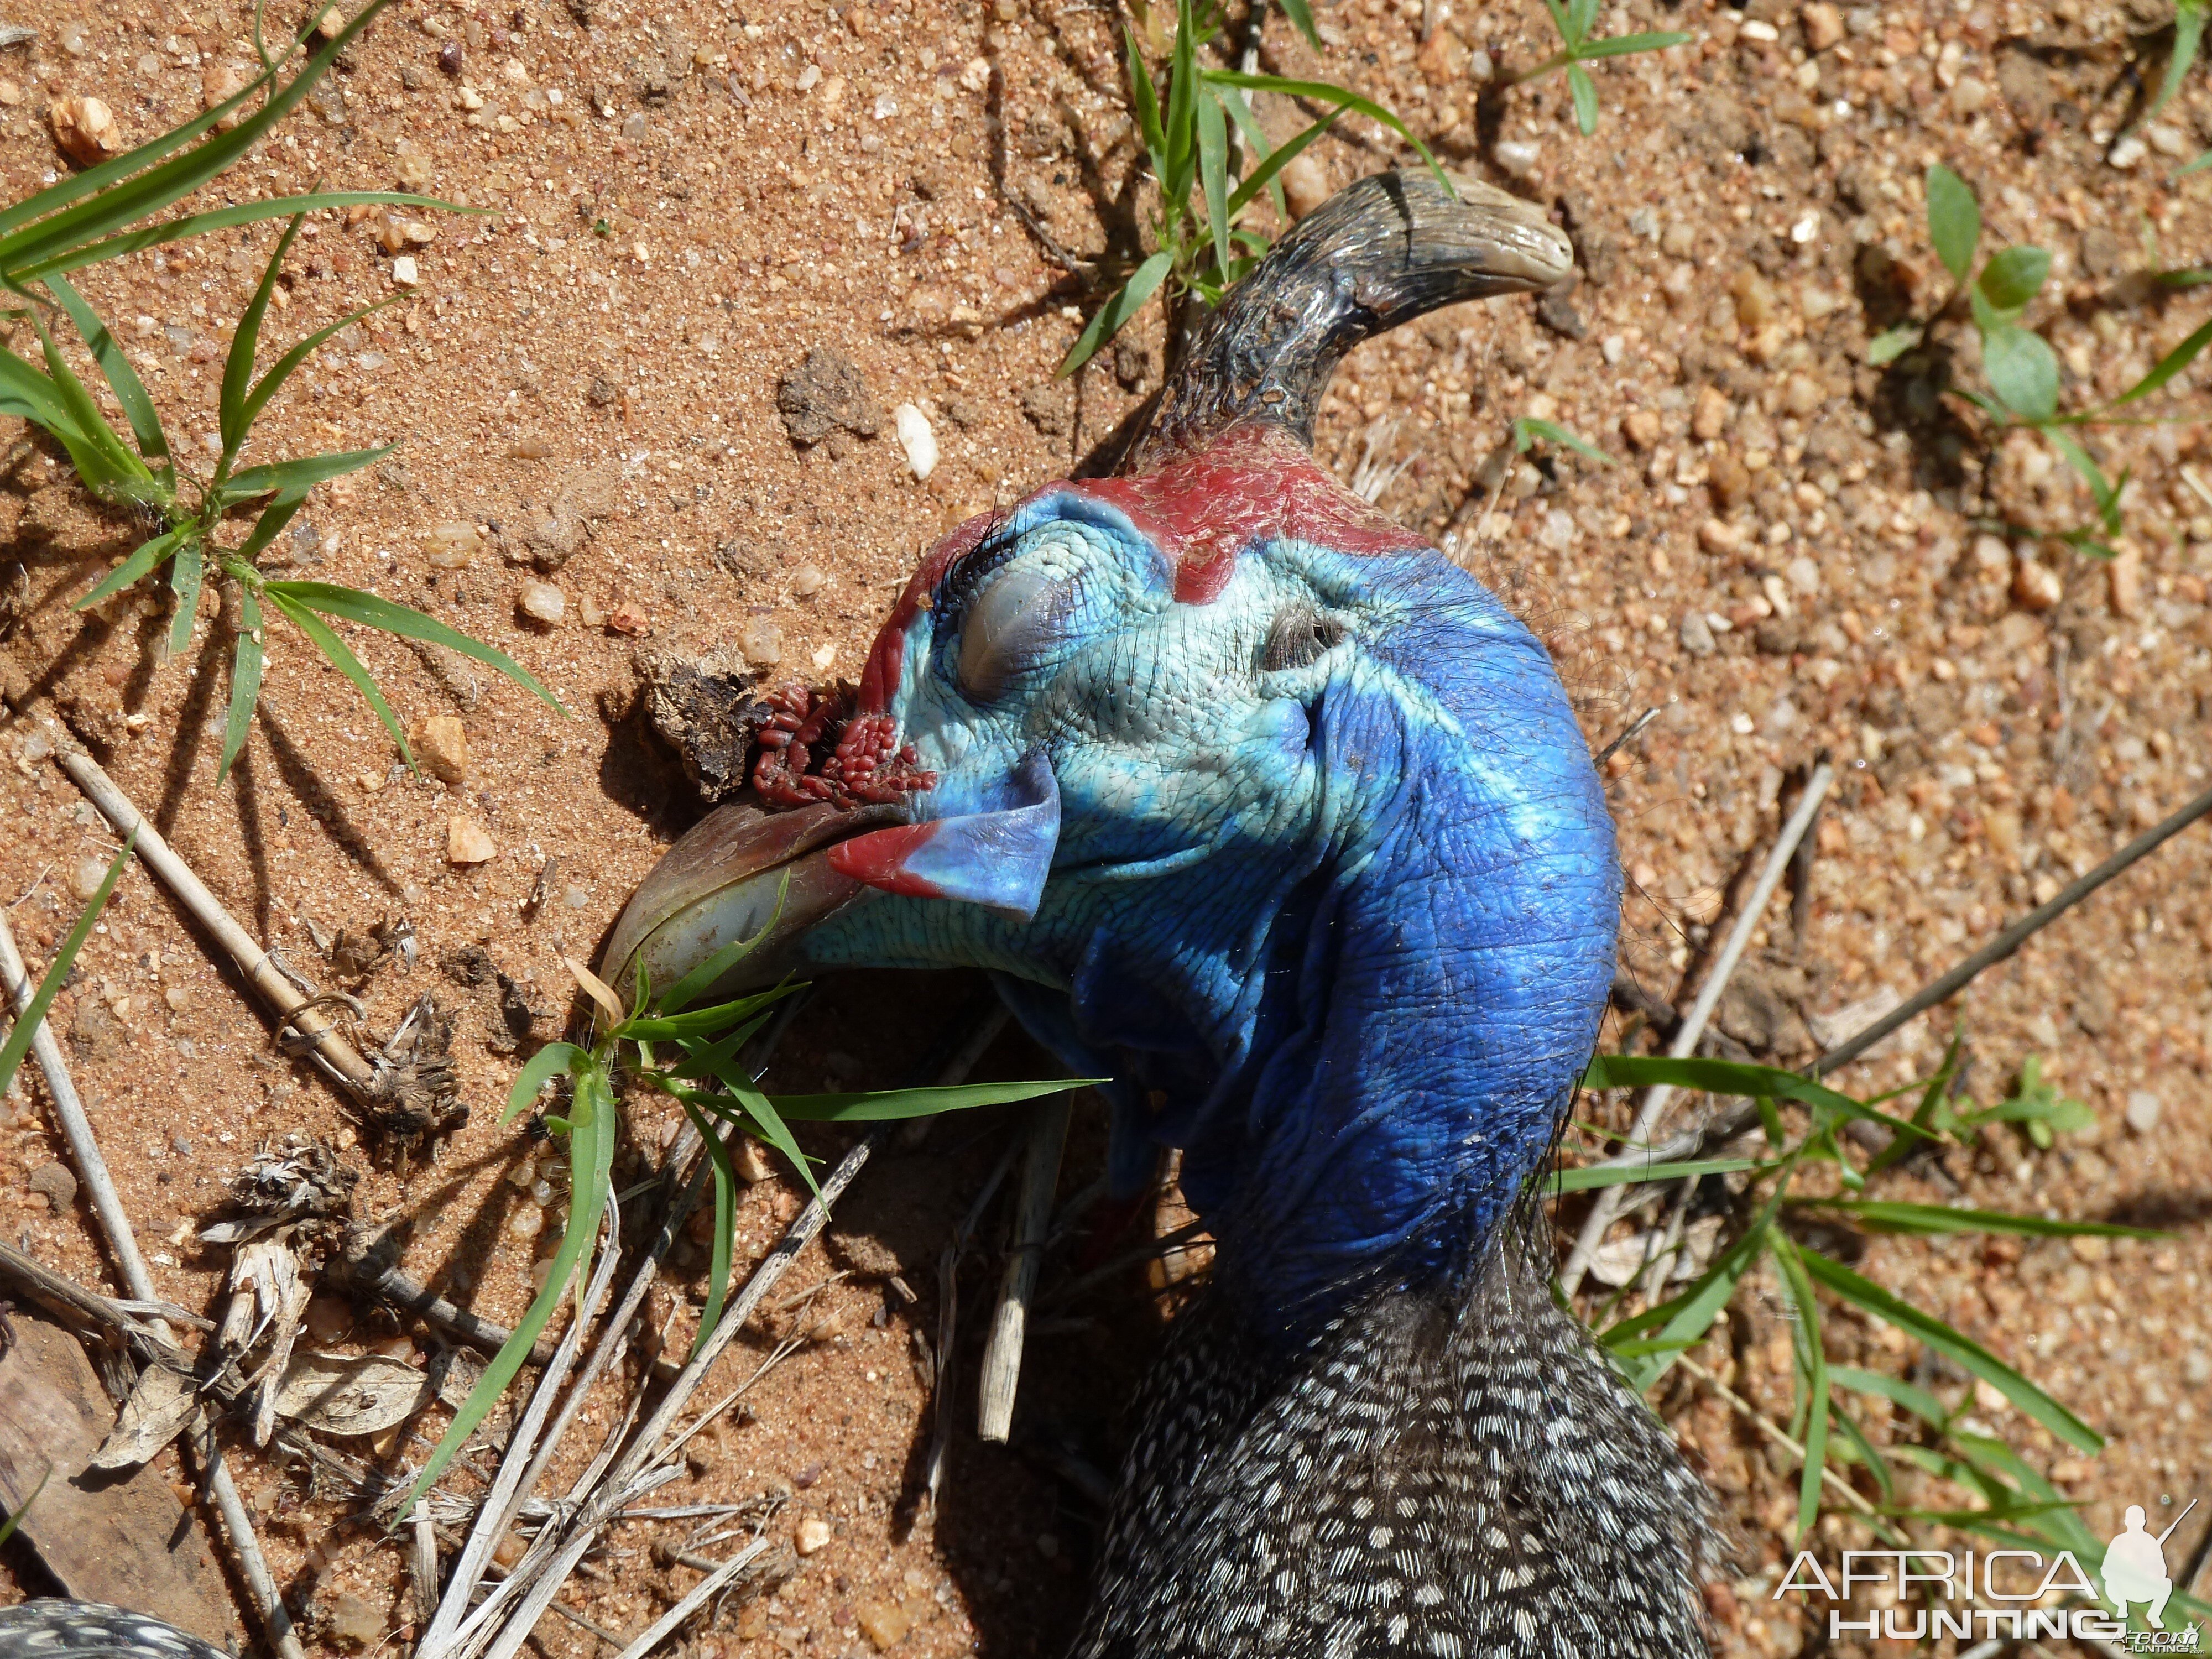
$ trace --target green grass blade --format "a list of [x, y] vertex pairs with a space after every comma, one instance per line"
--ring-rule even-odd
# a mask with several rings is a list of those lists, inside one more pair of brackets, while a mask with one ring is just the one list
[[272, 499], [262, 511], [246, 540], [227, 557], [230, 565], [248, 567], [296, 515], [306, 499], [306, 491], [282, 494]]
[[303, 338], [280, 358], [245, 397], [241, 415], [242, 428], [250, 428], [274, 395], [320, 345], [347, 326], [408, 296], [405, 293], [397, 293], [337, 319]]
[[72, 447], [86, 441], [62, 403], [53, 382], [45, 374], [15, 353], [0, 348], [0, 414], [12, 415], [32, 422]]
[[197, 537], [197, 530], [188, 526], [151, 538], [132, 552], [87, 594], [73, 603], [72, 609], [81, 611], [89, 609], [145, 577], [178, 551], [186, 539]]
[[1578, 48], [1586, 41], [1597, 20], [1599, 0], [1568, 0], [1567, 17], [1573, 32], [1574, 42]]
[[1589, 75], [1580, 63], [1568, 64], [1566, 72], [1572, 106], [1579, 131], [1585, 137], [1594, 136], [1598, 125], [1600, 111], [1595, 87]]
[[796, 982], [786, 982], [767, 992], [712, 1007], [671, 1016], [651, 1016], [626, 1019], [616, 1033], [621, 1039], [641, 1042], [718, 1037], [744, 1021], [759, 1022], [767, 1008], [802, 988]]
[[268, 584], [270, 589], [303, 606], [385, 632], [437, 643], [491, 666], [565, 716], [568, 711], [544, 686], [506, 653], [412, 608], [353, 589], [322, 582], [284, 581]]
[[96, 493], [140, 500], [137, 489], [153, 483], [151, 472], [107, 422], [82, 383], [67, 364], [41, 319], [34, 311], [31, 319], [42, 344], [49, 379], [75, 427], [86, 441], [85, 456], [92, 460], [94, 473], [84, 474], [84, 461], [73, 448], [72, 459], [77, 462], [82, 481]]
[[1114, 291], [1087, 323], [1056, 371], [1057, 377], [1065, 378], [1081, 368], [1103, 344], [1119, 332], [1159, 288], [1171, 270], [1173, 255], [1164, 250], [1147, 258], [1120, 288]]
[[683, 1108], [701, 1136], [710, 1162], [714, 1203], [712, 1243], [705, 1299], [701, 1311], [691, 1353], [694, 1358], [719, 1323], [729, 1283], [733, 1246], [733, 1227], [736, 1172], [720, 1125], [690, 1101], [684, 1101]]
[[[1936, 1073], [1928, 1081], [1911, 1121], [1925, 1134], [1932, 1135], [1938, 1127], [1939, 1115], [1944, 1110], [1963, 1048], [1963, 1030], [1955, 1030]], [[1893, 1138], [1870, 1159], [1866, 1171], [1869, 1176], [1887, 1168], [1903, 1158], [1911, 1147], [1903, 1140]]]
[[2212, 343], [2212, 321], [2206, 322], [2166, 355], [2143, 378], [2106, 406], [2106, 410], [2114, 410], [2150, 396], [2161, 389], [2199, 356], [2208, 343]]
[[1672, 1366], [1675, 1356], [1704, 1338], [1745, 1275], [1765, 1249], [1779, 1206], [1779, 1194], [1770, 1199], [1758, 1217], [1734, 1243], [1676, 1297], [1612, 1325], [1597, 1339], [1607, 1350], [1656, 1331], [1657, 1342], [1669, 1346], [1670, 1352], [1656, 1353], [1619, 1367], [1638, 1393], [1648, 1392]]
[[1982, 228], [1978, 204], [1971, 189], [1952, 171], [1938, 163], [1929, 167], [1925, 182], [1927, 216], [1931, 240], [1938, 256], [1957, 284], [1966, 283]]
[[1584, 62], [1626, 55], [1663, 50], [1686, 44], [1692, 38], [1691, 34], [1678, 31], [1643, 33], [1585, 42], [1576, 55]]
[[45, 1015], [70, 973], [76, 957], [109, 901], [125, 868], [134, 854], [135, 830], [125, 842], [43, 975], [27, 1006], [18, 1012], [10, 1003], [6, 1011], [16, 1014], [15, 1023], [5, 1043], [0, 1045], [0, 1097], [5, 1096]]
[[525, 1063], [517, 1074], [498, 1121], [506, 1125], [535, 1104], [546, 1083], [562, 1073], [579, 1074], [594, 1064], [590, 1054], [577, 1044], [556, 1041], [543, 1047]]
[[1132, 101], [1140, 136], [1151, 157], [1156, 178], [1164, 179], [1167, 172], [1166, 145], [1156, 88], [1133, 32], [1125, 22], [1124, 39], [1130, 70]]
[[1774, 1230], [1771, 1243], [1781, 1279], [1798, 1315], [1794, 1337], [1800, 1363], [1806, 1373], [1809, 1407], [1804, 1435], [1805, 1457], [1800, 1481], [1798, 1535], [1802, 1540], [1819, 1516], [1822, 1473], [1826, 1460], [1831, 1407], [1828, 1374], [1815, 1292], [1795, 1245], [1780, 1228]]
[[490, 211], [404, 191], [319, 191], [249, 202], [137, 226], [98, 240], [70, 248], [26, 264], [14, 273], [20, 281], [46, 280], [52, 275], [104, 262], [155, 247], [295, 214], [362, 205], [401, 206], [467, 214], [482, 214]]
[[1321, 43], [1308, 0], [1281, 0], [1281, 8], [1285, 15], [1310, 46], [1319, 49]]
[[1753, 1160], [1740, 1158], [1717, 1158], [1692, 1161], [1655, 1164], [1645, 1167], [1610, 1169], [1594, 1166], [1556, 1171], [1546, 1183], [1547, 1196], [1621, 1185], [1648, 1183], [1764, 1168]]
[[556, 1249], [544, 1285], [459, 1408], [412, 1488], [392, 1513], [402, 1516], [442, 1474], [463, 1443], [485, 1419], [526, 1359], [533, 1345], [556, 1313], [595, 1237], [608, 1194], [614, 1139], [614, 1107], [598, 1068], [586, 1055], [577, 1076], [576, 1100], [569, 1133], [572, 1178], [570, 1218]]
[[265, 265], [259, 283], [235, 328], [222, 378], [218, 397], [219, 432], [223, 448], [223, 471], [228, 471], [246, 434], [246, 400], [252, 381], [261, 325], [283, 260], [305, 222], [305, 214], [293, 215]]
[[1196, 100], [1196, 127], [1200, 181], [1217, 264], [1225, 281], [1235, 260], [1230, 240], [1229, 185], [1227, 169], [1227, 120], [1218, 94], [1211, 88], [1200, 86]]
[[2052, 1219], [2016, 1213], [1897, 1201], [1831, 1199], [1800, 1199], [1792, 1202], [1842, 1213], [1869, 1231], [1923, 1236], [1970, 1233], [1985, 1233], [2038, 1237], [2095, 1237], [2157, 1239], [2172, 1237], [2169, 1232], [2110, 1224]]
[[52, 1467], [50, 1463], [37, 1483], [19, 1508], [0, 1519], [0, 1545], [4, 1545], [16, 1530], [22, 1518], [42, 1492], [52, 1473]]
[[[1264, 166], [1274, 149], [1241, 89], [1231, 87], [1215, 87], [1211, 82], [1206, 84], [1220, 102], [1244, 140], [1253, 166]], [[1283, 191], [1273, 173], [1280, 171], [1279, 166], [1261, 183], [1267, 191], [1278, 214], [1287, 224], [1290, 216]], [[1249, 179], [1229, 198], [1228, 212], [1231, 220], [1256, 193], [1256, 188], [1246, 189]], [[1264, 238], [1250, 237], [1261, 252], [1267, 245]], [[1231, 237], [1243, 244], [1248, 237], [1232, 229]], [[1232, 271], [1232, 279], [1242, 272]]]
[[[253, 149], [264, 135], [303, 100], [313, 86], [390, 0], [371, 0], [352, 21], [310, 58], [291, 81], [274, 88], [262, 108], [227, 132], [217, 132], [190, 149], [145, 167], [144, 153], [167, 145], [173, 135], [165, 135], [100, 168], [116, 167], [91, 194], [0, 238], [0, 272], [16, 273], [145, 220], [222, 174]], [[212, 122], [206, 117], [186, 125], [204, 133]]]
[[1845, 1267], [1807, 1247], [1798, 1247], [1805, 1273], [1833, 1294], [1923, 1342], [1997, 1389], [2018, 1408], [2066, 1443], [2086, 1453], [2100, 1450], [2104, 1438], [2058, 1402], [1971, 1339]]
[[[1231, 217], [1243, 210], [1263, 187], [1275, 198], [1278, 211], [1288, 216], [1277, 177], [1286, 166], [1316, 140], [1330, 129], [1345, 111], [1340, 107], [1316, 121], [1276, 149], [1263, 153], [1257, 165], [1248, 173], [1228, 200]], [[1233, 94], [1242, 103], [1242, 89], [1231, 87], [1221, 88], [1224, 95]]]
[[1561, 40], [1571, 54], [1579, 44], [1571, 15], [1563, 0], [1543, 0]]
[[2137, 124], [2144, 125], [2154, 118], [2176, 95], [2197, 53], [2206, 24], [2206, 0], [2174, 0], [2174, 41], [2157, 92]]
[[1940, 1430], [1947, 1425], [1950, 1415], [1940, 1399], [1929, 1392], [1900, 1378], [1853, 1368], [1836, 1367], [1830, 1370], [1830, 1380], [1834, 1386], [1881, 1398], [1905, 1409], [1928, 1425]]
[[314, 611], [276, 591], [277, 584], [266, 584], [263, 596], [307, 636], [325, 657], [360, 691], [394, 741], [410, 769], [415, 764], [410, 747], [398, 719], [366, 668], [335, 632]]
[[305, 490], [315, 484], [363, 469], [388, 454], [395, 446], [385, 445], [372, 449], [331, 453], [244, 469], [222, 484], [219, 494], [227, 505], [283, 491]]
[[[1849, 1444], [1850, 1450], [1871, 1473], [1880, 1490], [1883, 1504], [1893, 1503], [1895, 1496], [1893, 1475], [1888, 1462], [1846, 1410], [1837, 1405], [1832, 1407], [1832, 1426]], [[1836, 1374], [1832, 1369], [1827, 1375], [1832, 1384]]]
[[879, 1122], [934, 1115], [951, 1111], [1033, 1099], [1100, 1084], [1105, 1079], [1057, 1079], [956, 1085], [858, 1092], [773, 1097], [773, 1103], [780, 1115], [790, 1121], [826, 1122]]
[[1216, 84], [1237, 87], [1249, 91], [1274, 92], [1292, 99], [1310, 99], [1357, 112], [1389, 128], [1413, 148], [1449, 196], [1457, 199], [1454, 186], [1427, 146], [1392, 112], [1364, 97], [1333, 84], [1224, 70], [1206, 71], [1206, 79]]
[[1195, 155], [1197, 70], [1194, 49], [1200, 31], [1190, 0], [1178, 0], [1178, 26], [1171, 52], [1167, 106], [1164, 119], [1166, 167], [1160, 179], [1166, 212], [1172, 217], [1186, 214]]
[[1799, 1074], [1778, 1069], [1717, 1060], [1607, 1054], [1595, 1057], [1583, 1079], [1583, 1087], [1646, 1087], [1657, 1084], [1717, 1094], [1771, 1100], [1790, 1100], [1838, 1118], [1853, 1118], [1885, 1124], [1898, 1132], [1922, 1139], [1934, 1139], [1909, 1121], [1882, 1112]]
[[1516, 453], [1527, 453], [1537, 437], [1547, 440], [1608, 467], [1617, 464], [1614, 457], [1565, 428], [1552, 422], [1530, 416], [1519, 416], [1511, 422], [1511, 434]]
[[244, 745], [256, 708], [265, 664], [264, 625], [261, 605], [251, 586], [244, 586], [240, 595], [240, 630], [236, 640], [231, 669], [230, 689], [221, 760], [216, 778], [218, 786], [224, 781]]
[[750, 1121], [750, 1131], [781, 1153], [815, 1196], [820, 1192], [808, 1160], [775, 1103], [760, 1091], [733, 1058], [738, 1043], [726, 1040], [716, 1044], [684, 1045], [691, 1061], [702, 1067], [726, 1090], [729, 1101], [715, 1101], [708, 1097], [702, 1103], [738, 1121], [730, 1106], [732, 1102]]
[[149, 463], [167, 462], [171, 455], [157, 413], [144, 385], [105, 324], [69, 283], [56, 275], [45, 283], [75, 324], [126, 416], [141, 456]]
[[181, 543], [170, 565], [170, 582], [176, 605], [167, 647], [172, 655], [182, 653], [189, 645], [204, 577], [204, 544], [195, 533]]

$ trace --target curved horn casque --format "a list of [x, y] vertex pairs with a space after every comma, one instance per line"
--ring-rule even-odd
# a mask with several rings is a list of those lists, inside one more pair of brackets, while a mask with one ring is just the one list
[[1125, 456], [1121, 472], [1141, 471], [1179, 452], [1194, 452], [1225, 428], [1256, 417], [1280, 424], [1310, 447], [1315, 416], [1337, 363], [1363, 341], [1449, 303], [1509, 293], [1540, 290], [1562, 279], [1571, 266], [1572, 245], [1535, 205], [1479, 182], [1454, 179], [1456, 199], [1427, 171], [1385, 172], [1355, 182], [1298, 223], [1205, 321], [1166, 386], [1152, 424]]

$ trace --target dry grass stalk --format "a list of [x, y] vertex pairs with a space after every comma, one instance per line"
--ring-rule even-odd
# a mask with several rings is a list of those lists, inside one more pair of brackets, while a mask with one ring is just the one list
[[[1790, 863], [1833, 781], [1833, 768], [1825, 759], [1816, 765], [1790, 817], [1783, 827], [1721, 952], [1670, 1046], [1669, 1058], [1680, 1059], [1692, 1055]], [[1571, 1297], [1577, 1289], [1630, 1188], [1617, 1186], [1600, 1189], [1577, 1240], [1559, 1276], [1562, 1294]], [[1671, 1085], [1657, 1085], [1644, 1091], [1629, 1139], [1632, 1146], [1647, 1146], [1675, 1091]]]
[[984, 1358], [979, 1391], [979, 1437], [1002, 1444], [1010, 1438], [1030, 1307], [1035, 1291], [1064, 1148], [1073, 1116], [1069, 1097], [1063, 1093], [1041, 1103], [1032, 1114], [1027, 1134], [1016, 1208], [1016, 1224]]

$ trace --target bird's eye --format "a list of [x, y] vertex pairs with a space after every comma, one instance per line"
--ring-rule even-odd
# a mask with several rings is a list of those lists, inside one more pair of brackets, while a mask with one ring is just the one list
[[988, 582], [968, 606], [962, 625], [957, 678], [963, 693], [980, 702], [995, 699], [1016, 675], [1034, 663], [1057, 635], [1072, 605], [1076, 586], [1072, 580], [1031, 568], [1005, 568]]
[[1276, 617], [1261, 655], [1261, 671], [1273, 672], [1309, 665], [1345, 638], [1346, 629], [1341, 623], [1301, 605], [1285, 611]]

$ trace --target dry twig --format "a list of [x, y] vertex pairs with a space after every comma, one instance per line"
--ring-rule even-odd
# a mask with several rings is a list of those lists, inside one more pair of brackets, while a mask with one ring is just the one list
[[1042, 1102], [1033, 1111], [1028, 1130], [1016, 1208], [1016, 1220], [991, 1331], [984, 1354], [979, 1392], [979, 1437], [1002, 1444], [1010, 1438], [1030, 1304], [1034, 1294], [1072, 1112], [1069, 1097], [1063, 1092]]
[[[125, 1285], [139, 1304], [160, 1302], [90, 1123], [44, 1019], [33, 1033], [33, 1048], [49, 1087], [49, 1097]], [[293, 1622], [259, 1547], [258, 1540], [216, 1440], [210, 1435], [199, 1454], [205, 1462], [205, 1484], [221, 1514], [241, 1573], [252, 1593], [270, 1640], [283, 1659], [305, 1659]], [[3, 912], [0, 914], [0, 978], [4, 978], [9, 1001], [19, 1012], [27, 1008], [33, 989]], [[139, 835], [138, 851], [145, 855], [149, 841], [161, 844], [149, 826]]]
[[[1680, 1060], [1692, 1054], [1773, 893], [1833, 780], [1833, 769], [1825, 759], [1817, 764], [1793, 813], [1783, 828], [1721, 953], [1669, 1048], [1669, 1057]], [[1618, 1186], [1600, 1189], [1574, 1248], [1560, 1273], [1561, 1292], [1571, 1297], [1576, 1292], [1628, 1188]], [[1644, 1092], [1630, 1138], [1631, 1146], [1647, 1146], [1675, 1091], [1669, 1085], [1656, 1085]]]

